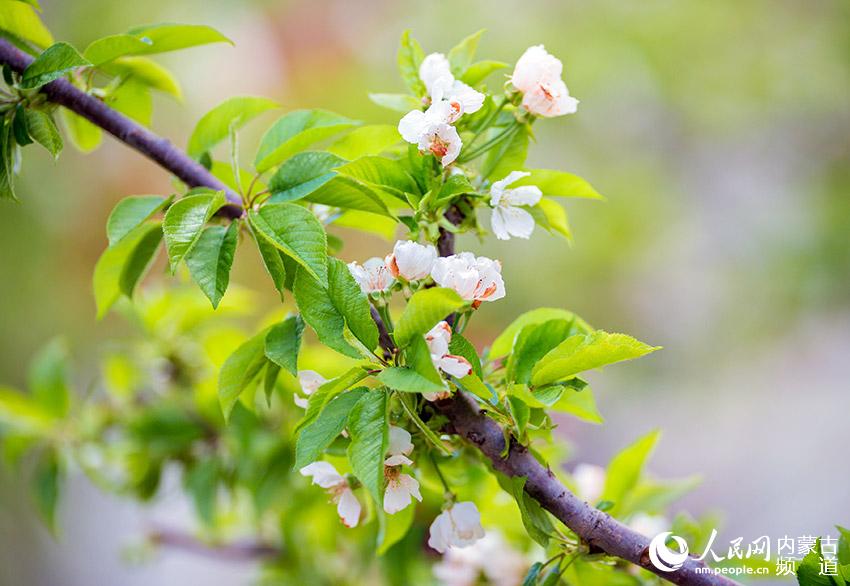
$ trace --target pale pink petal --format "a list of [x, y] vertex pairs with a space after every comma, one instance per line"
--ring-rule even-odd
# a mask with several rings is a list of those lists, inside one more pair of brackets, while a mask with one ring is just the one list
[[507, 190], [504, 196], [503, 202], [511, 206], [520, 206], [524, 205], [531, 206], [538, 204], [542, 196], [542, 192], [539, 187], [532, 185], [526, 185]]
[[402, 510], [412, 503], [411, 497], [417, 498], [421, 502], [421, 496], [419, 492], [419, 482], [407, 474], [399, 474], [397, 477], [388, 481], [384, 496], [384, 509], [386, 513], [393, 514]]
[[466, 358], [460, 356], [450, 355], [446, 354], [440, 359], [439, 366], [440, 370], [450, 375], [458, 378], [462, 378], [472, 373], [472, 366]]
[[331, 488], [337, 486], [346, 481], [329, 462], [319, 461], [307, 465], [300, 469], [300, 474], [304, 476], [312, 477], [312, 483], [324, 488]]
[[389, 426], [388, 439], [388, 447], [387, 452], [392, 455], [404, 454], [408, 454], [412, 451], [414, 447], [411, 441], [411, 434], [404, 429], [393, 425]]
[[350, 488], [346, 488], [341, 492], [337, 506], [337, 511], [344, 525], [350, 528], [356, 527], [359, 522], [361, 511], [361, 504]]
[[417, 110], [413, 110], [400, 119], [398, 126], [398, 130], [405, 141], [415, 144], [419, 142], [420, 137], [428, 126], [428, 121], [424, 112]]
[[300, 370], [298, 373], [299, 384], [303, 392], [308, 396], [315, 392], [320, 386], [327, 382], [327, 379], [315, 371], [311, 370]]
[[413, 461], [406, 456], [402, 454], [398, 454], [387, 457], [384, 462], [385, 466], [394, 466], [407, 465], [409, 466], [413, 464]]
[[518, 207], [508, 207], [502, 209], [502, 217], [506, 231], [512, 236], [525, 239], [529, 238], [533, 232], [535, 225], [534, 217], [527, 211]]

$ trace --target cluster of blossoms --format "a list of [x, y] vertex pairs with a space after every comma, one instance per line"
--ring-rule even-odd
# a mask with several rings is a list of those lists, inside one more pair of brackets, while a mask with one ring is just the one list
[[[347, 264], [350, 272], [364, 294], [384, 308], [390, 291], [438, 286], [452, 289], [475, 309], [484, 301], [500, 300], [506, 294], [499, 261], [464, 252], [441, 258], [434, 246], [407, 240], [396, 242], [390, 255]], [[455, 502], [453, 498], [431, 524], [428, 546], [447, 557], [434, 568], [438, 578], [454, 586], [476, 583], [482, 573], [494, 583], [517, 584], [529, 565], [525, 557], [514, 551], [496, 534], [485, 536], [478, 509], [473, 502]], [[417, 73], [427, 93], [423, 108], [409, 112], [397, 124], [400, 135], [424, 153], [432, 153], [450, 173], [465, 173], [454, 165], [463, 145], [457, 126], [463, 116], [480, 111], [488, 97], [453, 76], [448, 58], [439, 52], [424, 57]], [[531, 116], [551, 117], [576, 112], [578, 101], [571, 97], [561, 77], [562, 63], [539, 46], [528, 48], [515, 65], [506, 98], [519, 108], [517, 124]], [[537, 185], [513, 185], [530, 174], [526, 172], [516, 170], [489, 186], [492, 229], [498, 239], [530, 238], [536, 221], [527, 208], [538, 205], [543, 194]], [[410, 457], [414, 448], [409, 432], [392, 424], [388, 432], [388, 446], [384, 458], [384, 513], [392, 515], [422, 499], [419, 481], [409, 472], [415, 464]], [[354, 491], [358, 485], [352, 477], [340, 474], [331, 464], [320, 460], [303, 467], [299, 472], [327, 491], [345, 526], [354, 527], [359, 523], [363, 508]], [[461, 379], [473, 372], [469, 359], [449, 353], [453, 328], [443, 320], [424, 335], [433, 366], [443, 374]], [[302, 392], [294, 397], [297, 405], [305, 408], [310, 396], [327, 380], [319, 374], [308, 370], [298, 372]], [[423, 394], [427, 401], [436, 401], [449, 395], [448, 391]]]
[[[463, 115], [477, 112], [484, 105], [485, 95], [453, 77], [448, 59], [442, 53], [432, 53], [424, 58], [419, 69], [419, 77], [427, 91], [426, 102], [430, 104], [425, 111], [416, 109], [406, 114], [399, 122], [398, 129], [405, 141], [417, 145], [420, 151], [433, 153], [445, 167], [453, 164], [458, 157], [462, 147], [462, 140], [454, 125]], [[570, 96], [566, 85], [561, 77], [563, 68], [561, 61], [547, 52], [542, 45], [529, 47], [517, 62], [510, 79], [513, 89], [509, 90], [508, 97], [519, 96], [519, 105], [532, 116], [553, 117], [577, 112], [578, 100]], [[508, 189], [509, 185], [529, 174], [515, 170], [502, 179], [493, 183], [490, 192], [490, 205], [493, 209], [492, 230], [498, 239], [506, 240], [512, 237], [529, 238], [534, 228], [534, 218], [524, 207], [537, 205], [543, 195], [538, 187], [529, 185]], [[378, 268], [374, 262], [368, 268]]]
[[494, 301], [505, 297], [505, 289], [501, 274], [501, 265], [498, 261], [464, 252], [447, 257], [438, 257], [436, 249], [431, 245], [424, 245], [410, 241], [398, 241], [393, 248], [393, 252], [384, 258], [373, 257], [363, 263], [351, 262], [347, 267], [365, 294], [388, 292], [397, 279], [402, 279], [408, 282], [421, 282], [430, 277], [436, 285], [454, 290], [465, 300], [473, 302], [473, 307], [478, 307], [482, 301]]

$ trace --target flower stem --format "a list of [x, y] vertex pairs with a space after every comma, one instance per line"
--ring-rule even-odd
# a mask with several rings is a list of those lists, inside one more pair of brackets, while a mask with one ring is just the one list
[[467, 162], [478, 157], [512, 136], [518, 130], [519, 125], [516, 121], [498, 134], [471, 152], [468, 152], [461, 157], [459, 162]]
[[438, 464], [433, 452], [429, 452], [429, 456], [436, 473], [441, 483], [444, 488], [446, 494], [449, 498], [453, 500], [455, 496], [453, 492], [447, 482]]

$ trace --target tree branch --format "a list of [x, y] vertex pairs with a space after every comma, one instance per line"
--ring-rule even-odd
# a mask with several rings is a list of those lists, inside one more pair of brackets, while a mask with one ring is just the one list
[[220, 560], [233, 561], [253, 561], [276, 557], [281, 554], [281, 550], [271, 545], [263, 543], [250, 541], [238, 541], [222, 544], [209, 544], [201, 541], [189, 534], [163, 528], [151, 531], [148, 535], [148, 539], [154, 544]]
[[[58, 79], [44, 86], [41, 90], [51, 102], [65, 107], [103, 129], [128, 146], [141, 153], [162, 167], [168, 170], [190, 187], [205, 187], [224, 191], [230, 204], [222, 208], [219, 213], [232, 218], [238, 217], [242, 214], [241, 199], [234, 191], [226, 186], [199, 163], [189, 157], [168, 140], [157, 135], [114, 110], [95, 97], [80, 90], [65, 79]], [[4, 39], [0, 39], [0, 63], [8, 64], [15, 72], [22, 73], [33, 60], [31, 56], [23, 52]]]
[[[505, 442], [502, 430], [498, 424], [480, 413], [473, 399], [458, 392], [453, 398], [439, 402], [437, 406], [448, 418], [457, 432], [480, 450], [492, 463], [496, 469], [509, 476], [523, 476], [527, 478], [525, 491], [574, 532], [595, 551], [623, 559], [655, 573], [664, 579], [677, 584], [705, 586], [729, 586], [737, 583], [721, 575], [715, 575], [701, 562], [691, 558], [678, 571], [666, 573], [656, 570], [649, 561], [648, 552], [649, 539], [580, 500], [558, 481], [552, 472], [543, 467], [526, 448], [512, 440], [507, 459], [501, 457]], [[237, 217], [243, 213], [239, 196], [225, 186], [206, 169], [166, 140], [133, 122], [95, 98], [81, 91], [61, 78], [41, 88], [50, 101], [65, 107], [105, 130], [132, 148], [140, 152], [194, 188], [201, 186], [225, 191], [231, 204], [222, 210], [229, 216]], [[8, 63], [13, 70], [21, 73], [33, 59], [4, 40], [0, 39], [0, 63]], [[454, 234], [441, 228], [437, 247], [442, 257], [454, 254]], [[460, 224], [465, 217], [459, 209], [453, 207], [445, 214], [451, 223]], [[386, 350], [391, 350], [389, 337], [383, 327], [381, 339]], [[373, 309], [373, 316], [380, 327], [382, 322]]]

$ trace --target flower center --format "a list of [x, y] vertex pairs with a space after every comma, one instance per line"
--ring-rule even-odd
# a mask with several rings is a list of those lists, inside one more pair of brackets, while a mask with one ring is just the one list
[[438, 135], [434, 135], [431, 142], [430, 147], [430, 151], [436, 156], [442, 158], [447, 154], [449, 146], [448, 142], [442, 139]]

